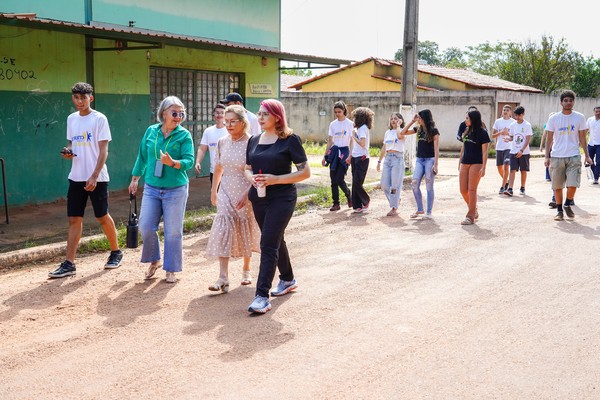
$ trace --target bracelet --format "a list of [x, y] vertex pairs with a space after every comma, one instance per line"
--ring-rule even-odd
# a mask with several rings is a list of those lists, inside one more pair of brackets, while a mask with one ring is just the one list
[[175, 168], [176, 164], [176, 161], [173, 161], [173, 164], [170, 166], [173, 168]]

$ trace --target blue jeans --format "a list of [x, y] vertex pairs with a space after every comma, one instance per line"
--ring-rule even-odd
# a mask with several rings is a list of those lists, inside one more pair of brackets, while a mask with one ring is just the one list
[[405, 168], [404, 159], [404, 154], [401, 152], [387, 152], [385, 158], [382, 169], [381, 182], [381, 188], [384, 192], [388, 200], [390, 207], [397, 209], [399, 204]]
[[589, 145], [588, 143], [588, 150], [589, 156], [595, 164], [591, 167], [594, 177], [594, 178], [597, 182], [600, 176], [600, 145]]
[[145, 184], [140, 213], [139, 228], [142, 236], [143, 244], [141, 263], [160, 261], [160, 244], [157, 232], [161, 218], [164, 218], [164, 256], [163, 269], [168, 272], [182, 272], [183, 259], [182, 252], [183, 222], [188, 195], [188, 184], [172, 188], [160, 188]]
[[428, 158], [416, 158], [415, 168], [413, 173], [412, 188], [416, 203], [418, 212], [423, 212], [423, 205], [422, 194], [420, 188], [420, 186], [423, 176], [425, 176], [427, 195], [427, 214], [431, 214], [434, 200], [434, 178], [433, 169], [435, 158], [430, 157]]

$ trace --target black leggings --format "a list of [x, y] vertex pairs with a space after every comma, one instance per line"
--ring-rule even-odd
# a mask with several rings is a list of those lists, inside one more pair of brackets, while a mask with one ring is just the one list
[[294, 278], [293, 272], [286, 243], [284, 239], [284, 232], [293, 214], [296, 203], [296, 197], [291, 198], [286, 196], [285, 197], [269, 198], [260, 199], [252, 202], [253, 211], [257, 222], [261, 230], [261, 237], [260, 244], [261, 252], [259, 272], [256, 289], [256, 295], [268, 298], [277, 267], [279, 270], [281, 280], [290, 281]]
[[363, 186], [368, 170], [369, 162], [369, 158], [355, 157], [351, 157], [352, 175], [352, 198], [353, 208], [356, 209], [361, 208], [368, 205], [370, 201], [370, 197], [365, 190]]

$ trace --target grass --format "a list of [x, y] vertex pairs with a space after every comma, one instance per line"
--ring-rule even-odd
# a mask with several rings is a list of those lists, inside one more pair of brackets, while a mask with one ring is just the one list
[[[311, 141], [307, 141], [303, 143], [303, 146], [307, 155], [317, 155], [321, 156], [325, 154], [326, 148], [326, 143], [319, 143]], [[381, 147], [369, 147], [369, 153], [371, 157], [379, 157], [381, 151]]]

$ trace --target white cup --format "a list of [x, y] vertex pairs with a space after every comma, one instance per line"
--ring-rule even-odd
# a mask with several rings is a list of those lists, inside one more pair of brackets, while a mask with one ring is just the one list
[[266, 197], [266, 186], [263, 185], [265, 184], [257, 184], [257, 186], [256, 188], [258, 197]]

